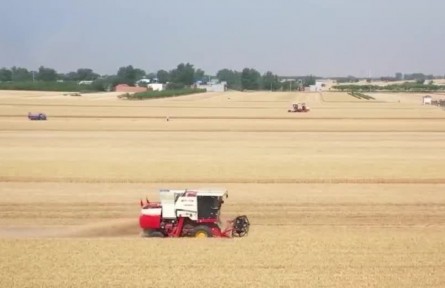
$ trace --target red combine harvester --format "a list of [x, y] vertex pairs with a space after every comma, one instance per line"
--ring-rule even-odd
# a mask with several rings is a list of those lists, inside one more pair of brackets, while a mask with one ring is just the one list
[[227, 238], [236, 237], [242, 237], [248, 234], [250, 225], [247, 215], [239, 216], [228, 222], [228, 227], [222, 230], [219, 225], [220, 221], [220, 213], [221, 207], [224, 202], [223, 198], [228, 198], [228, 192], [225, 190], [176, 190], [163, 189], [159, 191], [160, 195], [160, 202], [149, 202], [147, 199], [145, 204], [141, 200], [141, 213], [139, 218], [139, 222], [143, 237], [196, 237], [200, 238], [211, 237], [223, 237]]
[[298, 103], [296, 104], [292, 104], [291, 108], [287, 111], [290, 112], [294, 113], [299, 112], [309, 112], [310, 110], [310, 108], [304, 103]]

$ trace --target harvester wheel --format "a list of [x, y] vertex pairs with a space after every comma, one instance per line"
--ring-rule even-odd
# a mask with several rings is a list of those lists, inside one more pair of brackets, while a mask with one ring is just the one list
[[150, 236], [148, 237], [157, 238], [163, 238], [164, 236], [165, 235], [161, 232], [157, 231], [153, 231], [149, 234]]
[[213, 237], [213, 235], [211, 231], [210, 227], [203, 225], [202, 225], [194, 228], [193, 232], [193, 236], [196, 238], [208, 238]]
[[235, 218], [233, 226], [232, 235], [234, 237], [243, 237], [247, 235], [249, 231], [250, 225], [250, 223], [246, 215], [242, 215]]
[[163, 233], [162, 233], [159, 231], [144, 230], [143, 232], [142, 230], [142, 237], [156, 238], [160, 238], [164, 237]]

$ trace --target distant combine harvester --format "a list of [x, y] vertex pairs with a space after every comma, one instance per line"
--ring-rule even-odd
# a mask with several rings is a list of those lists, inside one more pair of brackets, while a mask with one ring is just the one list
[[29, 112], [28, 115], [28, 119], [31, 120], [47, 120], [47, 115], [44, 113], [35, 113]]

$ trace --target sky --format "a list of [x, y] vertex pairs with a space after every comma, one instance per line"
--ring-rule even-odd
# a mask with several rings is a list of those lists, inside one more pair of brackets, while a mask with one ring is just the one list
[[33, 69], [43, 66], [53, 68], [62, 73], [89, 67], [99, 74], [115, 74], [119, 67], [130, 65], [153, 73], [160, 69], [171, 70], [179, 64], [188, 62], [210, 74], [224, 68], [239, 70], [247, 67], [256, 69], [262, 73], [270, 71], [283, 76], [312, 75], [327, 77], [353, 75], [359, 77], [391, 76], [398, 72], [408, 73], [421, 72], [426, 74], [445, 75], [445, 21], [443, 17], [445, 0], [317, 0], [226, 0], [222, 1], [174, 0], [121, 0], [0, 0], [0, 67], [18, 66]]

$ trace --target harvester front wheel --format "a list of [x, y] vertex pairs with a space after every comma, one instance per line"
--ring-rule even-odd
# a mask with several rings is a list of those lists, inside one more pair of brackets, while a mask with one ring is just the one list
[[157, 231], [153, 231], [151, 232], [149, 237], [156, 238], [163, 238], [164, 236], [165, 235], [161, 232]]
[[164, 234], [162, 232], [158, 231], [144, 230], [142, 233], [142, 237], [156, 238], [160, 238], [164, 237]]
[[193, 236], [196, 238], [209, 238], [213, 236], [212, 232], [211, 231], [210, 227], [203, 225], [202, 225], [194, 228], [193, 232]]

